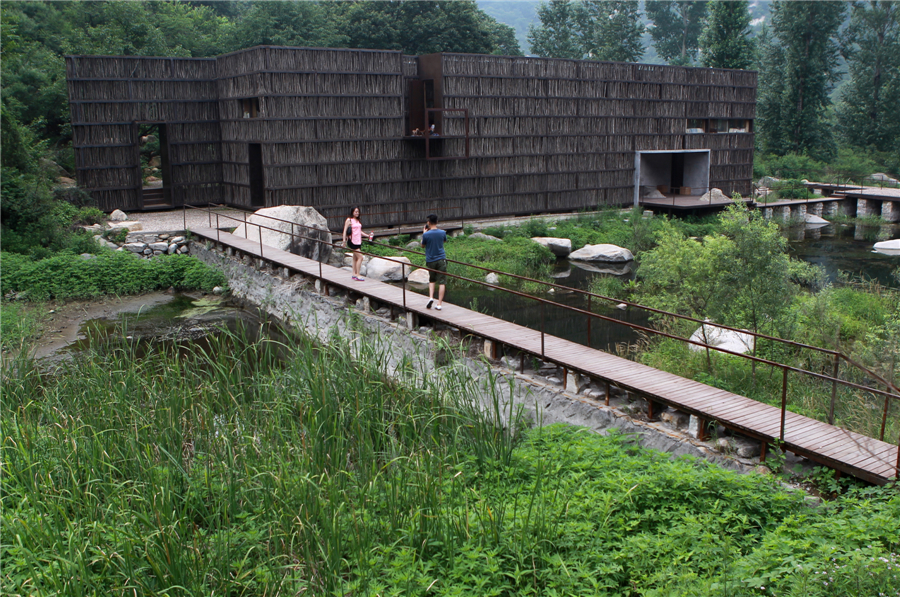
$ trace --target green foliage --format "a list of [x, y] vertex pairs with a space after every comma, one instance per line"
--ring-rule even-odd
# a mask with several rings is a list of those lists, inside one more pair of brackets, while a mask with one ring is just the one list
[[44, 310], [44, 304], [18, 303], [3, 301], [0, 305], [0, 347], [5, 352], [17, 350], [25, 346], [30, 346], [32, 338], [36, 336], [42, 326], [41, 315]]
[[33, 260], [25, 256], [11, 253], [2, 253], [2, 295], [11, 291], [21, 293], [30, 300], [88, 298], [108, 294], [123, 295], [173, 287], [180, 289], [200, 289], [209, 291], [216, 286], [224, 286], [226, 282], [223, 274], [186, 255], [175, 255], [149, 260], [140, 259], [126, 252], [104, 251], [92, 259], [85, 259], [78, 255], [70, 253], [62, 253], [43, 259]]
[[830, 103], [829, 96], [832, 86], [838, 79], [838, 47], [837, 33], [847, 6], [838, 2], [797, 2], [776, 0], [771, 3], [772, 17], [771, 30], [765, 30], [760, 39], [760, 83], [758, 107], [758, 136], [764, 151], [780, 155], [794, 153], [823, 157], [833, 155], [834, 145], [831, 129], [826, 119], [826, 111]]
[[696, 58], [699, 47], [699, 39], [705, 23], [707, 11], [707, 1], [680, 2], [665, 0], [649, 0], [644, 3], [647, 16], [653, 24], [650, 33], [658, 55], [673, 65], [690, 66]]
[[783, 179], [774, 184], [770, 189], [776, 192], [779, 199], [803, 199], [808, 198], [811, 194], [810, 190], [806, 188], [801, 180], [787, 178], [789, 179]]
[[825, 174], [825, 164], [807, 155], [792, 153], [780, 156], [779, 155], [758, 153], [755, 157], [754, 170], [754, 177], [770, 176], [787, 179], [805, 179], [817, 181], [822, 180]]
[[658, 246], [642, 255], [639, 276], [643, 284], [641, 302], [667, 310], [699, 318], [709, 317], [718, 323], [748, 328], [754, 331], [775, 331], [779, 322], [786, 314], [790, 298], [800, 290], [793, 280], [794, 270], [786, 253], [786, 241], [774, 224], [765, 221], [737, 205], [731, 205], [719, 217], [720, 233], [697, 240], [686, 238], [668, 223], [657, 235]]
[[106, 238], [112, 242], [120, 244], [126, 242], [129, 232], [127, 228], [118, 228], [116, 229], [112, 229], [106, 232]]
[[708, 3], [708, 18], [704, 29], [698, 41], [701, 52], [701, 61], [703, 66], [715, 68], [750, 69], [755, 62], [755, 46], [750, 37], [750, 26], [751, 18], [748, 0], [713, 0]]
[[872, 147], [881, 151], [892, 151], [900, 156], [900, 121], [897, 117], [897, 107], [900, 103], [900, 9], [896, 2], [873, 1], [864, 3], [854, 3], [851, 7], [851, 21], [844, 37], [844, 53], [848, 60], [850, 81], [843, 89], [837, 108], [837, 115], [844, 138], [854, 145], [861, 147]]
[[644, 50], [641, 39], [644, 27], [640, 20], [640, 11], [637, 3], [617, 0], [586, 0], [582, 2], [573, 2], [566, 0], [551, 0], [540, 5], [536, 11], [541, 25], [530, 27], [528, 37], [532, 52], [539, 56], [558, 58], [580, 59], [585, 57], [598, 60], [637, 62], [643, 54]]

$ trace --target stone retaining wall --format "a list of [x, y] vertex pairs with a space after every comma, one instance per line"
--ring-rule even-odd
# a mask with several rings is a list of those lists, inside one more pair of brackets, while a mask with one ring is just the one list
[[[665, 411], [657, 422], [642, 420], [647, 405], [644, 400], [612, 388], [609, 407], [605, 403], [605, 385], [586, 379], [574, 380], [555, 365], [513, 355], [504, 356], [478, 338], [462, 338], [458, 330], [423, 320], [420, 325], [415, 314], [398, 312], [385, 306], [370, 303], [369, 299], [332, 288], [330, 297], [320, 293], [321, 285], [300, 275], [287, 276], [283, 268], [272, 268], [263, 260], [246, 256], [242, 258], [214, 250], [214, 243], [192, 241], [189, 251], [200, 260], [224, 272], [234, 297], [254, 305], [285, 323], [291, 323], [322, 343], [345, 342], [351, 348], [361, 335], [384, 352], [383, 370], [390, 376], [410, 379], [404, 372], [412, 365], [419, 375], [432, 375], [445, 366], [463, 366], [485, 385], [482, 391], [485, 408], [491, 395], [505, 396], [507, 412], [510, 397], [515, 408], [521, 407], [528, 418], [540, 425], [562, 422], [586, 427], [602, 434], [612, 429], [634, 434], [643, 446], [673, 454], [701, 457], [726, 467], [742, 471], [753, 470], [758, 464], [759, 443], [744, 438], [725, 436], [726, 431], [720, 427], [709, 441], [699, 441], [688, 434], [689, 416], [675, 411]], [[484, 350], [499, 358], [487, 359]], [[523, 363], [525, 372], [518, 371]]]

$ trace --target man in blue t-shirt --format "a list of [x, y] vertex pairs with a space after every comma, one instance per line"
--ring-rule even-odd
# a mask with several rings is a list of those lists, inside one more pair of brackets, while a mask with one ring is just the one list
[[421, 243], [425, 249], [426, 259], [426, 266], [429, 270], [429, 300], [425, 308], [431, 309], [434, 302], [434, 294], [435, 284], [439, 284], [438, 302], [435, 308], [441, 311], [445, 290], [445, 273], [447, 269], [446, 255], [444, 249], [444, 243], [447, 236], [446, 232], [437, 228], [438, 217], [434, 214], [427, 216], [427, 223], [423, 231]]

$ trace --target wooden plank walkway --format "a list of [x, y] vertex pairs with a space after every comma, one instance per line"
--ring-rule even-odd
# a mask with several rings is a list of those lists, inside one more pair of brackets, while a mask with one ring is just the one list
[[[596, 379], [605, 380], [623, 389], [708, 420], [714, 420], [745, 435], [770, 443], [780, 436], [781, 409], [665, 372], [557, 337], [545, 335], [542, 349], [541, 332], [444, 302], [442, 311], [426, 309], [427, 297], [412, 291], [406, 291], [405, 308], [402, 288], [368, 279], [362, 282], [352, 280], [350, 272], [266, 246], [260, 251], [260, 243], [209, 228], [191, 228], [191, 234], [223, 244], [255, 257], [261, 257], [289, 270], [319, 278], [320, 269], [327, 284], [344, 288], [391, 306], [413, 312], [459, 329], [463, 332], [494, 341]], [[883, 484], [896, 475], [897, 446], [838, 428], [791, 412], [786, 412], [785, 449], [835, 469], [877, 484]]]

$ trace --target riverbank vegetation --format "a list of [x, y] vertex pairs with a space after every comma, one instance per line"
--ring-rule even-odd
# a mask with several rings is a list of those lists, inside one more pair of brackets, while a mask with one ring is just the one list
[[301, 337], [289, 345], [224, 333], [210, 339], [209, 349], [158, 347], [137, 358], [127, 339], [94, 349], [51, 371], [23, 358], [4, 364], [2, 414], [4, 470], [0, 588], [4, 594], [294, 594], [517, 595], [558, 594], [644, 596], [682, 595], [713, 596], [897, 594], [900, 499], [894, 490], [856, 487], [830, 502], [815, 504], [767, 477], [732, 473], [700, 460], [676, 459], [638, 447], [628, 435], [601, 436], [570, 427], [527, 429], [498, 394], [483, 394], [483, 385], [453, 362], [422, 379], [411, 366], [390, 380], [382, 374], [388, 356], [364, 341], [318, 346]]

